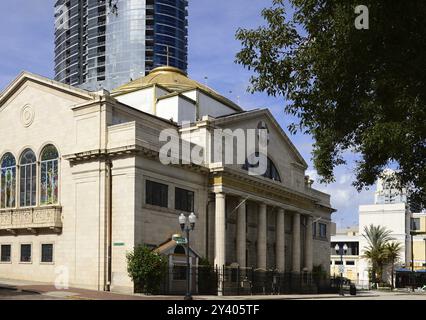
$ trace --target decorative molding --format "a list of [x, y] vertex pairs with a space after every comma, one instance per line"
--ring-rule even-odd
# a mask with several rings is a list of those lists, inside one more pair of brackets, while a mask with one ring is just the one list
[[17, 230], [26, 230], [35, 233], [37, 229], [41, 229], [43, 228], [58, 231], [62, 228], [62, 216], [61, 218], [62, 207], [58, 206], [48, 206], [44, 207], [24, 208], [0, 210], [0, 231], [3, 230], [13, 233]]
[[32, 106], [30, 105], [25, 105], [21, 110], [21, 120], [22, 124], [24, 127], [28, 127], [31, 126], [34, 121], [35, 117], [35, 112]]

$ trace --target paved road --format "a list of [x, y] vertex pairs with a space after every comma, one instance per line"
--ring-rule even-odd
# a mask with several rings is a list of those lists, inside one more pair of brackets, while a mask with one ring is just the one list
[[349, 300], [426, 300], [426, 293], [394, 292], [378, 292], [376, 291], [374, 295], [368, 296], [360, 296], [354, 297], [350, 296], [330, 298], [316, 298], [316, 300], [338, 300], [342, 299]]
[[[426, 300], [426, 294], [393, 293], [374, 293], [367, 296], [359, 296], [353, 297], [348, 295], [343, 297], [326, 295], [328, 296], [314, 295], [304, 296], [300, 295], [284, 296], [251, 296], [243, 297], [245, 296], [233, 297], [195, 297], [195, 299], [217, 300], [221, 299], [240, 300], [279, 300]], [[7, 289], [0, 289], [0, 300], [63, 300], [100, 299], [97, 297], [84, 297], [75, 293], [63, 291], [56, 291], [40, 293], [36, 293]]]
[[[70, 288], [66, 290], [57, 289], [50, 284], [46, 284], [0, 279], [0, 300], [182, 300], [183, 296], [156, 296], [134, 295], [126, 295], [107, 292]], [[247, 300], [342, 300], [426, 300], [426, 292], [421, 293], [368, 291], [355, 296], [346, 295], [342, 297], [336, 294], [297, 295], [249, 296], [226, 296], [222, 297], [214, 296], [193, 296], [197, 300]]]

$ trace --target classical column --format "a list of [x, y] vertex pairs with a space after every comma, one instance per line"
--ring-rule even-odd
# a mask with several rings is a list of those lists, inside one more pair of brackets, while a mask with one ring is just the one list
[[298, 213], [294, 213], [293, 215], [292, 242], [292, 271], [297, 273], [300, 272], [300, 265], [301, 251], [300, 230], [300, 214]]
[[285, 271], [285, 216], [284, 209], [280, 208], [279, 208], [277, 213], [276, 226], [276, 267], [278, 271], [283, 272]]
[[267, 264], [267, 227], [267, 207], [265, 203], [259, 204], [258, 224], [257, 247], [257, 268], [266, 270]]
[[307, 220], [305, 240], [305, 267], [307, 271], [311, 272], [313, 267], [313, 218], [309, 215], [306, 220]]
[[215, 259], [214, 263], [218, 268], [222, 268], [223, 265], [225, 265], [225, 261], [226, 255], [225, 256], [226, 244], [226, 230], [225, 209], [226, 211], [225, 202], [225, 193], [216, 193], [215, 200]]
[[207, 232], [208, 236], [208, 255], [209, 261], [214, 261], [215, 257], [215, 203], [214, 199], [209, 199], [208, 208], [208, 228]]
[[240, 197], [239, 201], [239, 205], [237, 213], [237, 245], [236, 249], [237, 257], [237, 261], [240, 267], [246, 267], [246, 199]]
[[214, 263], [217, 268], [219, 272], [218, 279], [218, 294], [220, 297], [223, 293], [223, 269], [222, 269], [225, 264], [226, 254], [226, 221], [225, 212], [226, 208], [225, 195], [224, 193], [216, 193], [215, 200], [216, 205], [215, 210], [215, 258]]

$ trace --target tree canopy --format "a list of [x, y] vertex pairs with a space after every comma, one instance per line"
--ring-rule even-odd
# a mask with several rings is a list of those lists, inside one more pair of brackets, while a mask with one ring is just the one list
[[346, 164], [345, 152], [353, 152], [359, 155], [354, 169], [356, 178], [353, 184], [359, 190], [373, 184], [387, 166], [392, 165], [397, 169], [396, 183], [399, 187], [406, 186], [411, 193], [410, 201], [426, 208], [426, 28], [426, 1], [413, 1], [363, 0], [362, 4], [368, 8], [369, 28], [360, 30], [355, 27], [355, 20], [359, 16], [354, 8], [362, 3], [353, 0], [338, 1], [332, 0], [272, 0], [272, 6], [261, 11], [266, 23], [255, 29], [238, 29], [236, 36], [243, 46], [237, 55], [236, 62], [253, 71], [250, 90], [284, 97], [288, 102], [284, 108], [287, 113], [298, 117], [299, 121], [288, 126], [291, 133], [295, 133], [299, 130], [314, 137], [313, 162], [324, 183], [334, 182], [334, 170], [336, 166]]

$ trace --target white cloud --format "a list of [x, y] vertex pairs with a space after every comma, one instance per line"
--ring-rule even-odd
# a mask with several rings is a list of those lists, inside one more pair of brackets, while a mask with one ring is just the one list
[[374, 197], [374, 187], [369, 190], [365, 190], [358, 192], [352, 184], [354, 178], [353, 174], [345, 172], [346, 168], [340, 167], [335, 169], [336, 182], [327, 185], [319, 183], [319, 176], [316, 170], [312, 169], [306, 171], [306, 174], [310, 176], [315, 182], [313, 186], [314, 188], [327, 193], [331, 195], [331, 204], [337, 211], [332, 217], [339, 227], [351, 226], [358, 223], [358, 209], [359, 205], [364, 204], [373, 203]]

